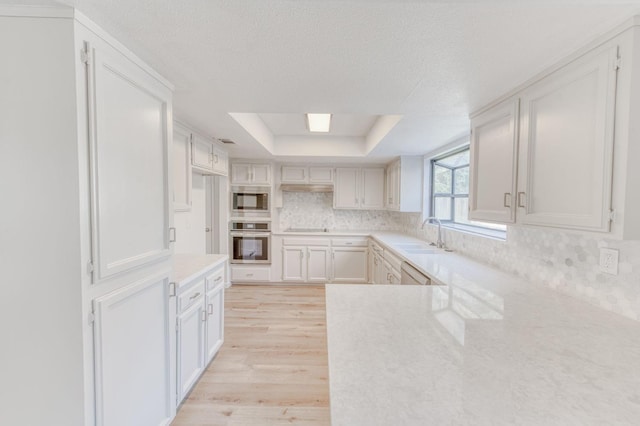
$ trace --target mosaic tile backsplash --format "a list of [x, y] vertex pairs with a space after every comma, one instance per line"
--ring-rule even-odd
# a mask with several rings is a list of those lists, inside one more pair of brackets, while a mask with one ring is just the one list
[[[552, 229], [509, 226], [506, 242], [447, 229], [443, 229], [443, 237], [447, 246], [456, 252], [519, 276], [533, 283], [540, 283], [568, 295], [579, 298], [592, 304], [635, 320], [640, 320], [640, 241], [621, 241], [609, 240], [595, 236]], [[421, 214], [378, 211], [335, 210], [332, 207], [332, 193], [283, 193], [283, 206], [279, 211], [279, 225], [282, 230], [290, 227], [309, 228], [327, 228], [337, 230], [375, 230], [398, 231], [429, 241], [435, 241], [437, 236], [437, 226], [428, 226], [421, 230]], [[619, 250], [619, 272], [617, 276], [602, 273], [599, 269], [599, 250], [602, 246]]]
[[[592, 304], [635, 320], [640, 320], [640, 241], [618, 241], [599, 238], [595, 236], [552, 229], [508, 226], [506, 242], [451, 230], [443, 230], [443, 238], [447, 246], [459, 253], [491, 265], [502, 270], [513, 273], [533, 283], [540, 283], [568, 295], [579, 298]], [[420, 214], [402, 213], [400, 231], [430, 241], [435, 241], [437, 237], [437, 226], [427, 226], [422, 231]], [[619, 250], [619, 271], [617, 276], [603, 273], [599, 271], [599, 250], [602, 246]]]
[[396, 231], [400, 230], [401, 213], [385, 211], [345, 210], [333, 210], [333, 193], [325, 193], [283, 192], [283, 206], [279, 211], [279, 224], [281, 231], [290, 227], [299, 228], [326, 228], [334, 230], [381, 230]]

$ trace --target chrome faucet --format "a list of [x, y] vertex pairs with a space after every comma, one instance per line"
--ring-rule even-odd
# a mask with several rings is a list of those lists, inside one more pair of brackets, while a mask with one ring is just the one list
[[435, 220], [437, 222], [438, 228], [438, 236], [437, 238], [436, 247], [440, 249], [445, 248], [445, 245], [443, 239], [442, 241], [441, 222], [437, 217], [429, 217], [424, 220], [422, 224], [421, 229], [424, 229], [425, 224], [431, 220]]

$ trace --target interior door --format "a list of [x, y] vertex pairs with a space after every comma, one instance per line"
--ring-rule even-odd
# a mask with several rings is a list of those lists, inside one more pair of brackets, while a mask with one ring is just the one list
[[90, 62], [88, 68], [90, 129], [92, 233], [94, 272], [94, 282], [171, 255], [169, 241], [169, 229], [171, 225], [171, 191], [169, 155], [169, 140], [171, 129], [171, 91], [105, 43], [91, 49]]
[[169, 270], [107, 294], [94, 300], [93, 305], [95, 318], [94, 325], [96, 425], [166, 425], [175, 413], [175, 330], [171, 320], [175, 317], [175, 300], [169, 296]]

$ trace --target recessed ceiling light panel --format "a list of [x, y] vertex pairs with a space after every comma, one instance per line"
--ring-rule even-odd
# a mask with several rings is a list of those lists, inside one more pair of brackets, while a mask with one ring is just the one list
[[331, 114], [321, 113], [307, 113], [307, 125], [310, 132], [322, 132], [326, 133], [330, 131]]

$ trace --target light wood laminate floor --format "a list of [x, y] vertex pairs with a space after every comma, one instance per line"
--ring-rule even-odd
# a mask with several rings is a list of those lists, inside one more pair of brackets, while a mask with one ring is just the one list
[[234, 285], [225, 292], [225, 341], [220, 351], [180, 409], [172, 425], [249, 425], [253, 426], [272, 425], [330, 425], [330, 419], [324, 286], [256, 286]]

